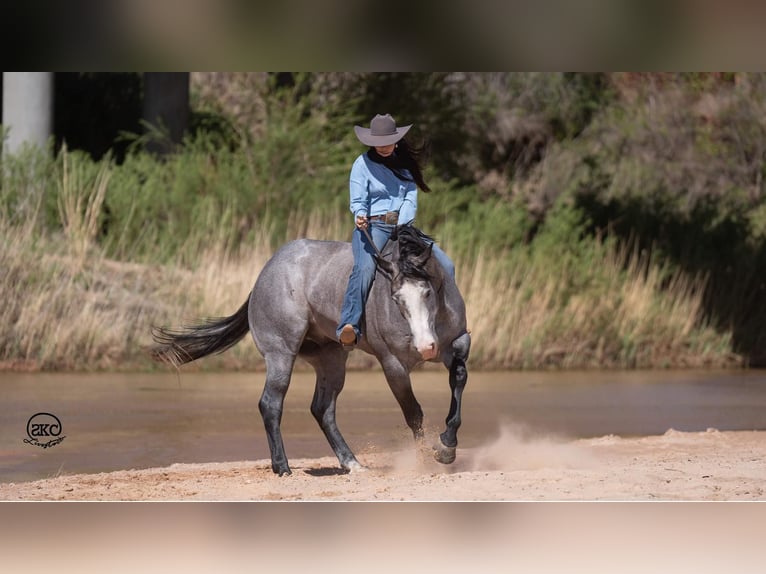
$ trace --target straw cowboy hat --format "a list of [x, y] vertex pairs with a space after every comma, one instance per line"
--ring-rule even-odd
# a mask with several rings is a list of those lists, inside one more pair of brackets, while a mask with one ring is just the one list
[[372, 147], [392, 145], [402, 139], [412, 126], [412, 124], [397, 128], [395, 120], [390, 114], [382, 115], [378, 114], [371, 120], [369, 129], [359, 126], [354, 126], [354, 130], [359, 140], [364, 144]]

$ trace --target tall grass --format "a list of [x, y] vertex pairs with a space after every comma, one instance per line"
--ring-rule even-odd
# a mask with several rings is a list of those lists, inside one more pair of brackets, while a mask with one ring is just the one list
[[99, 228], [106, 191], [112, 171], [109, 160], [97, 163], [95, 174], [90, 182], [86, 173], [86, 167], [90, 165], [88, 161], [73, 162], [65, 146], [61, 153], [62, 171], [58, 196], [58, 205], [59, 215], [67, 245], [71, 248], [73, 255], [82, 261], [95, 242]]
[[[233, 312], [227, 304], [238, 299], [238, 306], [248, 293], [254, 279], [269, 254], [263, 251], [237, 257], [222, 257], [220, 246], [200, 255], [199, 264], [194, 269], [181, 266], [123, 262], [109, 259], [93, 248], [85, 259], [62, 237], [39, 237], [25, 229], [0, 224], [0, 233], [6, 247], [0, 254], [0, 296], [6, 303], [0, 310], [0, 319], [6, 327], [0, 335], [0, 365], [11, 368], [91, 370], [148, 367], [143, 349], [150, 341], [150, 329], [153, 324], [177, 322], [205, 315]], [[241, 353], [229, 358], [233, 366], [242, 366]]]
[[606, 243], [595, 246], [598, 255], [593, 259], [593, 276], [575, 294], [566, 294], [567, 286], [576, 280], [571, 270], [561, 267], [554, 272], [539, 259], [510, 254], [509, 259], [481, 256], [474, 262], [460, 264], [461, 285], [466, 301], [469, 323], [475, 341], [471, 360], [490, 368], [627, 368], [705, 367], [735, 365], [741, 360], [731, 352], [730, 334], [719, 333], [705, 323], [702, 302], [704, 280], [668, 270], [647, 260], [645, 255]]
[[[546, 258], [524, 250], [500, 254], [483, 251], [476, 257], [458, 261], [457, 275], [465, 298], [474, 342], [471, 361], [473, 368], [598, 368], [721, 366], [736, 364], [727, 336], [705, 326], [700, 307], [702, 280], [671, 273], [637, 254], [602, 243], [593, 251], [593, 277], [574, 293], [566, 293], [578, 274], [572, 269], [552, 269]], [[264, 228], [260, 240], [233, 250], [221, 241], [200, 254], [195, 265], [117, 262], [92, 249], [83, 261], [62, 237], [39, 237], [28, 228], [1, 225], [0, 232], [7, 247], [0, 255], [0, 297], [7, 303], [0, 312], [0, 319], [7, 327], [0, 335], [0, 364], [10, 367], [53, 369], [152, 369], [143, 352], [153, 324], [177, 324], [205, 317], [231, 314], [244, 300], [260, 270], [272, 253]], [[250, 340], [221, 356], [203, 360], [201, 368], [258, 369], [264, 365]], [[289, 233], [296, 236], [335, 237], [341, 219], [293, 218]], [[355, 356], [352, 366], [370, 366], [370, 359]]]
[[[95, 185], [83, 184], [83, 178], [73, 177], [68, 157], [60, 174], [61, 212], [68, 222], [59, 231], [41, 233], [32, 216], [25, 225], [13, 224], [7, 216], [0, 217], [0, 234], [4, 247], [0, 254], [0, 298], [7, 303], [0, 310], [0, 321], [8, 327], [0, 333], [0, 368], [63, 370], [144, 369], [153, 368], [145, 352], [153, 325], [192, 322], [200, 318], [231, 314], [245, 300], [263, 266], [273, 253], [271, 240], [274, 230], [264, 225], [253, 231], [253, 240], [235, 248], [223, 238], [214, 241], [198, 254], [192, 266], [182, 261], [159, 263], [119, 261], [106, 256], [104, 247], [94, 241], [93, 219], [89, 218], [89, 207], [108, 196], [108, 177], [99, 170]], [[343, 220], [340, 216], [323, 218], [310, 214], [297, 214], [288, 219], [290, 237], [334, 238], [343, 234]], [[257, 369], [264, 365], [253, 343], [238, 346], [224, 356], [207, 359], [200, 368]], [[357, 360], [354, 364], [368, 365]]]
[[[30, 153], [1, 159], [0, 168], [0, 309], [0, 366], [51, 369], [153, 369], [144, 352], [152, 325], [176, 325], [203, 317], [229, 315], [241, 305], [264, 264], [282, 242], [299, 237], [348, 240], [352, 228], [347, 206], [347, 169], [360, 147], [326, 126], [328, 120], [277, 100], [268, 104], [262, 139], [222, 147], [203, 137], [188, 142], [179, 153], [161, 160], [134, 150], [121, 165], [65, 150], [54, 156]], [[683, 272], [652, 255], [592, 236], [583, 209], [564, 194], [539, 218], [518, 198], [481, 197], [481, 188], [450, 183], [431, 173], [434, 193], [421, 195], [418, 222], [456, 258], [458, 280], [465, 297], [473, 339], [471, 368], [609, 368], [726, 366], [743, 362], [732, 350], [732, 333], [724, 327], [710, 325], [703, 303], [707, 275]], [[198, 368], [260, 369], [262, 361], [251, 343], [243, 343], [227, 354], [203, 360]], [[352, 365], [367, 366], [373, 362], [356, 352]]]

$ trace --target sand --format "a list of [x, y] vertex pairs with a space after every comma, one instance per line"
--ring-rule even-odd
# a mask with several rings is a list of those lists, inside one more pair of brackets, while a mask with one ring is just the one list
[[168, 467], [93, 474], [68, 475], [30, 482], [0, 484], [0, 500], [174, 501], [179, 500], [242, 501], [606, 501], [733, 501], [766, 499], [766, 432], [735, 431], [679, 432], [671, 429], [661, 436], [633, 437], [606, 436], [592, 439], [563, 440], [552, 437], [527, 437], [507, 427], [493, 443], [473, 449], [458, 449], [458, 459], [451, 465], [440, 465], [414, 448], [388, 452], [367, 452], [358, 457], [367, 468], [366, 472], [342, 473], [335, 458], [291, 459], [292, 475], [280, 478], [272, 473], [269, 460], [196, 464], [175, 464]]

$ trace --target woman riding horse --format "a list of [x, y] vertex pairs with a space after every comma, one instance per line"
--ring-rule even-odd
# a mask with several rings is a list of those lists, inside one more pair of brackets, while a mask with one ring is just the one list
[[[390, 114], [382, 115], [378, 114], [370, 121], [370, 129], [355, 125], [355, 132], [359, 140], [370, 149], [358, 157], [353, 164], [350, 175], [350, 209], [355, 218], [355, 227], [352, 238], [352, 248], [354, 264], [344, 297], [339, 325], [336, 332], [338, 339], [343, 345], [354, 346], [362, 335], [361, 322], [372, 282], [375, 276], [376, 263], [375, 256], [382, 250], [396, 226], [412, 223], [415, 218], [418, 204], [417, 195], [418, 187], [425, 192], [431, 191], [423, 177], [419, 159], [422, 150], [408, 145], [404, 137], [412, 126], [397, 127], [394, 119]], [[434, 243], [432, 253], [450, 275], [454, 277], [454, 265], [445, 252]]]

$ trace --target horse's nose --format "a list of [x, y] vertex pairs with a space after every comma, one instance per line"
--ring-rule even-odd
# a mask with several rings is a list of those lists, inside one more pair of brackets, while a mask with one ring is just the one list
[[423, 360], [430, 360], [436, 357], [438, 352], [438, 349], [435, 342], [432, 342], [418, 349], [419, 353], [420, 353]]

